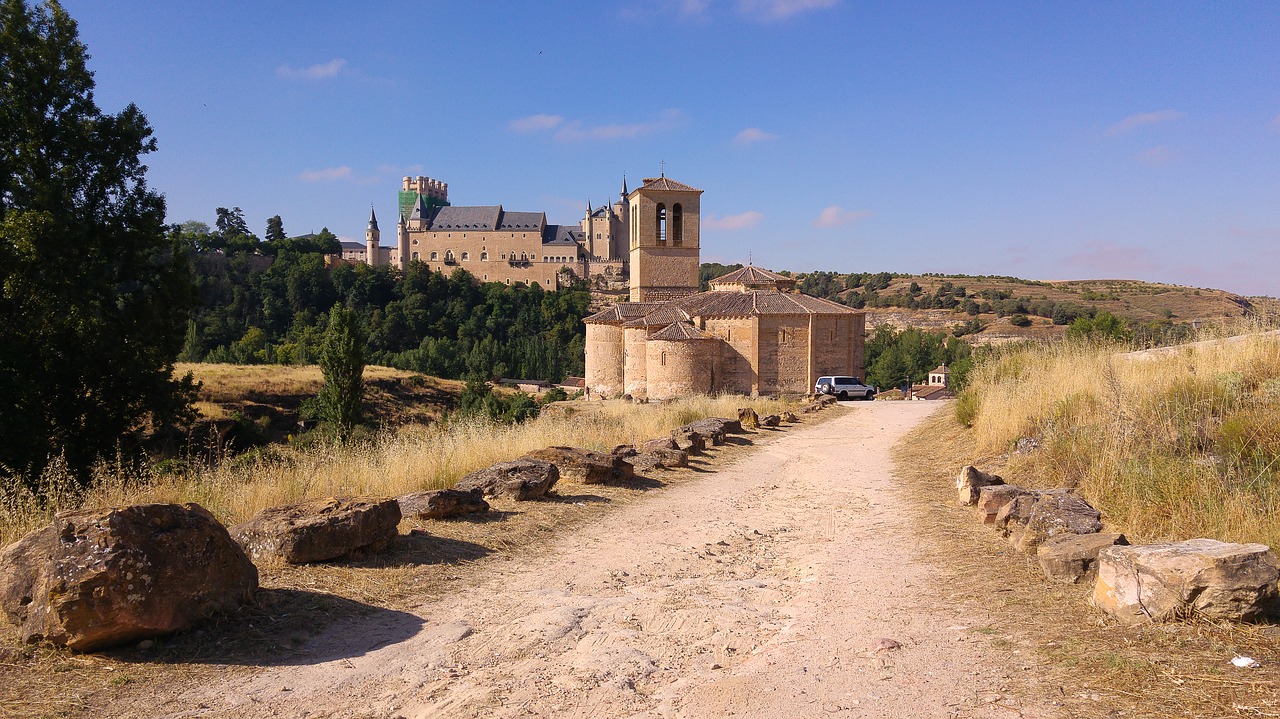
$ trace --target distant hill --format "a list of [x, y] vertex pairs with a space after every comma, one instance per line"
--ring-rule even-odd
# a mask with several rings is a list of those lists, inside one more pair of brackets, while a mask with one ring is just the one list
[[[806, 273], [785, 273], [798, 279], [798, 290], [866, 310], [868, 329], [885, 323], [899, 329], [911, 326], [922, 329], [949, 331], [976, 344], [1063, 337], [1072, 319], [1105, 311], [1129, 321], [1139, 339], [1149, 339], [1153, 344], [1188, 333], [1195, 327], [1218, 325], [1256, 315], [1274, 315], [1280, 312], [1280, 303], [1271, 298], [1249, 298], [1221, 290], [1128, 280], [1035, 281], [1003, 276], [911, 275], [888, 273], [837, 273], [817, 271]], [[702, 282], [741, 267], [707, 263], [701, 267]]]

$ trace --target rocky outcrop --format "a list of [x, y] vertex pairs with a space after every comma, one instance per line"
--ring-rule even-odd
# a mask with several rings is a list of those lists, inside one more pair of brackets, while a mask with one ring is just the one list
[[336, 559], [357, 551], [376, 552], [388, 547], [399, 533], [397, 527], [402, 517], [398, 500], [378, 498], [326, 498], [264, 509], [246, 522], [231, 528], [231, 534], [255, 561], [281, 560], [293, 564], [309, 563]]
[[410, 493], [397, 498], [402, 516], [426, 519], [447, 519], [475, 513], [487, 512], [490, 507], [479, 490], [462, 491], [455, 489], [443, 489]]
[[1004, 485], [1004, 480], [997, 475], [984, 472], [971, 465], [966, 465], [960, 472], [956, 482], [959, 502], [961, 506], [975, 506], [978, 502], [982, 487]]
[[[525, 458], [540, 460], [552, 463], [557, 468], [561, 480], [585, 484], [606, 484], [627, 481], [634, 478], [634, 468], [618, 456], [575, 447], [553, 446], [525, 454]], [[668, 443], [674, 447], [672, 440], [668, 439]]]
[[1032, 554], [1039, 545], [1049, 538], [1064, 535], [1082, 535], [1100, 532], [1102, 528], [1099, 512], [1081, 497], [1070, 491], [1054, 491], [1040, 493], [1030, 512], [1026, 522], [1012, 539], [1017, 550]]
[[976, 505], [978, 518], [985, 525], [995, 525], [1000, 512], [1005, 506], [1021, 496], [1033, 494], [1033, 491], [1014, 485], [991, 485], [981, 488]]
[[1096, 562], [1099, 552], [1106, 547], [1129, 544], [1123, 534], [1103, 533], [1091, 534], [1066, 534], [1052, 537], [1040, 544], [1037, 550], [1037, 560], [1048, 579], [1069, 584], [1077, 583], [1090, 578], [1096, 575]]
[[528, 501], [544, 497], [559, 479], [559, 471], [555, 465], [543, 460], [522, 458], [512, 461], [498, 463], [486, 468], [472, 472], [465, 476], [455, 485], [455, 489], [464, 490], [478, 489], [487, 497], [506, 497], [520, 501]]
[[1236, 544], [1207, 539], [1193, 539], [1177, 543], [1110, 547], [1099, 552], [1093, 602], [1124, 624], [1159, 622], [1188, 617], [1200, 617], [1213, 620], [1247, 621], [1256, 619], [1273, 609], [1277, 598], [1277, 580], [1280, 576], [1275, 554], [1263, 544]]
[[753, 408], [740, 408], [737, 413], [738, 421], [741, 427], [753, 429], [759, 427], [759, 419], [757, 414]]
[[770, 427], [778, 427], [781, 423], [781, 416], [777, 414], [768, 414], [761, 418], [760, 421], [761, 426]]
[[84, 510], [57, 514], [51, 525], [33, 532], [0, 552], [0, 610], [17, 625], [25, 642], [47, 641], [81, 651], [90, 651], [178, 631], [214, 612], [231, 610], [251, 598], [258, 585], [258, 571], [220, 523], [198, 504], [150, 504], [111, 509]]

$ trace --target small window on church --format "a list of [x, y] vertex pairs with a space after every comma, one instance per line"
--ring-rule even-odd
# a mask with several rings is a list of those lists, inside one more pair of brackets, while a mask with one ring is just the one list
[[667, 354], [665, 351], [661, 353], [660, 362], [662, 366], [666, 366], [667, 362]]
[[673, 205], [672, 214], [672, 242], [673, 246], [681, 246], [683, 238], [682, 227], [683, 229], [682, 214], [682, 205], [678, 203]]
[[656, 240], [659, 245], [664, 245], [667, 237], [667, 214], [665, 204], [659, 203], [656, 207]]

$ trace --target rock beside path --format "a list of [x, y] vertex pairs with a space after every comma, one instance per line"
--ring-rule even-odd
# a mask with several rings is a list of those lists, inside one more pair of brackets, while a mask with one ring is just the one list
[[1102, 528], [1100, 512], [1074, 492], [1065, 491], [1041, 493], [1032, 507], [1026, 522], [1013, 538], [1015, 547], [1023, 552], [1034, 553], [1039, 545], [1049, 538], [1064, 535], [1082, 535], [1100, 532]]
[[701, 434], [695, 431], [687, 431], [673, 430], [672, 437], [676, 448], [686, 452], [690, 456], [702, 454], [706, 447], [706, 438]]
[[455, 489], [443, 489], [410, 493], [397, 498], [402, 516], [426, 519], [448, 519], [474, 513], [485, 513], [491, 508], [479, 490], [462, 491]]
[[1051, 580], [1069, 584], [1078, 583], [1096, 575], [1096, 560], [1101, 550], [1111, 546], [1130, 544], [1123, 534], [1105, 533], [1069, 534], [1052, 537], [1040, 544], [1037, 550], [1037, 559], [1047, 578]]
[[486, 468], [472, 472], [465, 476], [455, 485], [454, 489], [467, 490], [479, 489], [485, 497], [507, 497], [520, 501], [525, 501], [543, 498], [558, 480], [560, 475], [556, 466], [549, 462], [537, 459], [522, 458], [511, 461], [498, 463]]
[[995, 525], [1000, 512], [1007, 505], [1019, 497], [1033, 494], [1033, 491], [1019, 486], [1001, 484], [981, 487], [976, 504], [979, 520], [986, 525]]
[[959, 502], [961, 506], [973, 506], [977, 504], [980, 496], [980, 492], [983, 487], [1005, 485], [1004, 480], [997, 475], [984, 472], [971, 465], [966, 465], [960, 472], [956, 482]]
[[92, 651], [181, 630], [211, 613], [232, 610], [250, 598], [258, 586], [258, 571], [220, 523], [200, 505], [154, 504], [59, 513], [49, 526], [30, 533], [0, 552], [0, 609], [15, 624], [26, 642], [47, 641], [79, 651]]
[[781, 416], [778, 414], [769, 414], [760, 418], [760, 425], [767, 427], [778, 427], [781, 423]]
[[1124, 624], [1159, 622], [1191, 617], [1200, 617], [1213, 620], [1251, 621], [1274, 609], [1277, 599], [1277, 580], [1280, 576], [1275, 554], [1266, 545], [1229, 543], [1208, 539], [1193, 539], [1177, 543], [1107, 547], [1099, 553], [1093, 600], [1096, 605]]
[[643, 442], [639, 448], [639, 452], [644, 453], [648, 453], [663, 449], [678, 449], [675, 439], [671, 437], [653, 439]]
[[332, 497], [264, 509], [248, 521], [232, 528], [230, 532], [250, 556], [256, 561], [280, 560], [292, 564], [311, 563], [339, 558], [357, 551], [377, 552], [389, 546], [399, 533], [397, 527], [402, 517], [399, 503], [395, 499], [377, 498], [336, 498]]
[[758, 415], [753, 408], [739, 408], [737, 414], [739, 423], [741, 427], [753, 429], [757, 428], [760, 423]]
[[[605, 484], [628, 481], [634, 478], [634, 468], [618, 456], [581, 448], [562, 446], [553, 446], [527, 453], [524, 457], [549, 462], [557, 468], [561, 480], [585, 484]], [[667, 439], [669, 446], [674, 447], [674, 441]]]

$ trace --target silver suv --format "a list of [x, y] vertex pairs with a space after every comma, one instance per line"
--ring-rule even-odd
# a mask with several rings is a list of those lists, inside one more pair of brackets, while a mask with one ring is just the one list
[[825, 376], [819, 378], [815, 384], [815, 394], [823, 394], [837, 396], [840, 400], [857, 399], [872, 400], [877, 393], [876, 388], [862, 384], [859, 378], [848, 376]]

